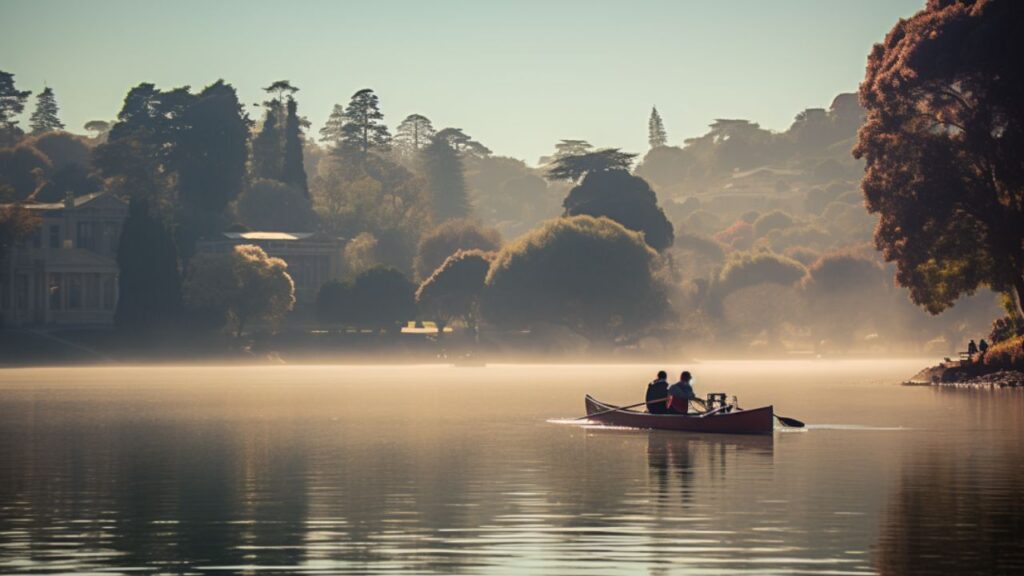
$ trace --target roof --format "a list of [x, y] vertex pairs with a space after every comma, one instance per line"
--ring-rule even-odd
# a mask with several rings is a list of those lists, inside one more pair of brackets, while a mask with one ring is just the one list
[[315, 235], [311, 232], [287, 232], [265, 231], [252, 231], [248, 232], [227, 232], [223, 233], [224, 237], [234, 240], [263, 240], [288, 241], [305, 240]]
[[[106, 196], [110, 199], [123, 204], [121, 200], [109, 195], [104, 190], [92, 193], [74, 197], [74, 208], [80, 208], [90, 203], [99, 198]], [[60, 210], [65, 209], [65, 205], [63, 201], [58, 202], [41, 203], [37, 202], [26, 202], [21, 205], [27, 209], [36, 210]]]

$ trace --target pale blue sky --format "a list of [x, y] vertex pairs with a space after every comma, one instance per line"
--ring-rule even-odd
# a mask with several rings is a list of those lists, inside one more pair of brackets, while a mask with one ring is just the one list
[[498, 153], [534, 162], [561, 138], [583, 138], [599, 146], [614, 146], [638, 153], [646, 150], [646, 124], [651, 105], [658, 105], [673, 144], [701, 133], [714, 118], [748, 118], [774, 130], [784, 130], [803, 107], [826, 107], [837, 92], [854, 91], [863, 76], [866, 54], [898, 20], [921, 9], [924, 0], [794, 1], [534, 1], [296, 1], [0, 0], [0, 69], [14, 73], [19, 87], [39, 92], [45, 83], [54, 88], [64, 121], [76, 131], [88, 120], [114, 118], [129, 87], [147, 80], [165, 88], [181, 85], [200, 87], [222, 78], [236, 86], [246, 104], [262, 100], [259, 87], [284, 78], [299, 86], [300, 111], [319, 129], [335, 102], [346, 101], [355, 90], [370, 86], [378, 93], [387, 121], [392, 127], [409, 113], [423, 113], [438, 127], [459, 126]]

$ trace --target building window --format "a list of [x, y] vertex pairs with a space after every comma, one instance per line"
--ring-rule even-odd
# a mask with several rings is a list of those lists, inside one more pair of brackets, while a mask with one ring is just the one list
[[48, 287], [49, 299], [49, 308], [52, 310], [60, 310], [62, 307], [62, 274], [58, 273], [54, 273], [50, 275], [50, 279]]
[[29, 281], [28, 275], [24, 274], [17, 274], [15, 281], [15, 290], [16, 306], [18, 310], [28, 310]]
[[105, 275], [103, 279], [103, 310], [113, 310], [115, 305], [115, 287], [116, 277], [113, 275]]
[[68, 274], [68, 308], [71, 310], [79, 310], [82, 306], [82, 274], [72, 273], [74, 274]]
[[51, 225], [49, 228], [49, 248], [60, 248], [61, 243], [60, 240], [60, 225]]
[[76, 245], [77, 247], [89, 250], [95, 250], [96, 246], [95, 237], [95, 222], [78, 222], [76, 226]]
[[91, 310], [96, 310], [100, 308], [100, 275], [95, 273], [90, 273], [85, 276], [84, 295], [85, 308]]

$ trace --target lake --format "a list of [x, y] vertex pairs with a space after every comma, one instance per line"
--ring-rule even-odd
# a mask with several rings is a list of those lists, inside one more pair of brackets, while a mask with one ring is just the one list
[[746, 407], [775, 404], [776, 413], [806, 421], [808, 428], [761, 437], [698, 435], [589, 427], [565, 421], [582, 414], [584, 393], [621, 405], [642, 401], [645, 384], [662, 365], [509, 365], [468, 368], [440, 366], [314, 366], [37, 368], [0, 370], [0, 573], [331, 574], [842, 574], [1021, 573], [1024, 569], [1024, 390], [941, 389], [898, 385], [929, 362], [917, 360], [707, 362], [666, 368], [673, 375], [683, 368], [693, 371], [698, 395], [724, 390]]

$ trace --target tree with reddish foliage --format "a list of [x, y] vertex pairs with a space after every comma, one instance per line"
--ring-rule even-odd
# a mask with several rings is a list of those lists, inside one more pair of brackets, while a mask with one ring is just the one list
[[870, 211], [882, 215], [874, 239], [887, 260], [897, 263], [899, 283], [909, 288], [912, 299], [934, 315], [953, 305], [956, 299], [986, 285], [998, 291], [1016, 292], [1018, 309], [1024, 304], [1024, 163], [1020, 160], [1024, 144], [1024, 5], [1004, 0], [951, 1], [930, 0], [926, 8], [907, 20], [901, 20], [871, 52], [860, 96], [868, 114], [853, 154], [867, 161], [862, 185]]

